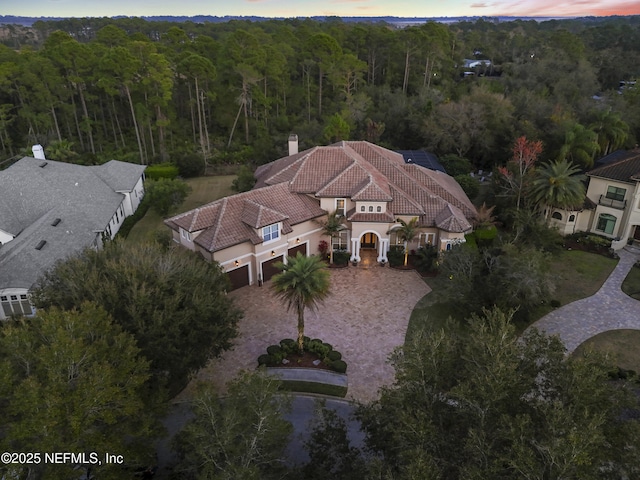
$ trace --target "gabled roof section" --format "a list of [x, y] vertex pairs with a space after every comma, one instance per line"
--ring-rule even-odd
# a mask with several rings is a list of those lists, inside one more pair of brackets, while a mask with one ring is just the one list
[[131, 192], [144, 172], [146, 166], [120, 161], [112, 160], [102, 165], [87, 167], [92, 169], [95, 175], [100, 178], [116, 192]]
[[282, 213], [274, 210], [263, 205], [261, 205], [252, 200], [245, 200], [244, 207], [241, 218], [244, 223], [256, 229], [282, 221], [288, 217]]
[[599, 177], [627, 183], [634, 183], [640, 181], [640, 150], [636, 149], [627, 152], [617, 151], [604, 157], [597, 162], [600, 166], [586, 173], [589, 176]]
[[285, 182], [260, 188], [230, 196], [165, 220], [165, 224], [174, 230], [182, 228], [191, 232], [201, 231], [194, 239], [194, 243], [212, 253], [248, 241], [257, 245], [263, 241], [257, 229], [264, 226], [281, 222], [283, 234], [291, 232], [293, 225], [322, 216], [326, 214], [319, 206], [317, 201], [307, 195], [290, 192], [289, 184]]

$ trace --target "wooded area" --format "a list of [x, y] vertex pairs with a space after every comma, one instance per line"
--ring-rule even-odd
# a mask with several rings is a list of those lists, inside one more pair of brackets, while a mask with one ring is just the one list
[[[640, 97], [633, 83], [640, 65], [640, 16], [567, 20], [495, 22], [487, 20], [446, 24], [432, 22], [399, 30], [382, 23], [346, 23], [335, 17], [322, 22], [300, 19], [206, 23], [149, 22], [134, 18], [71, 19], [55, 22], [37, 22], [27, 38], [17, 31], [0, 46], [0, 158], [29, 153], [32, 144], [42, 143], [48, 158], [89, 164], [118, 159], [147, 164], [170, 160], [200, 173], [205, 164], [260, 164], [286, 154], [286, 140], [290, 132], [298, 133], [303, 148], [342, 139], [364, 139], [392, 148], [413, 149], [426, 148], [439, 155], [451, 153], [470, 159], [478, 169], [506, 163], [515, 139], [522, 136], [544, 142], [543, 159], [567, 158], [586, 167], [598, 156], [618, 147], [633, 147], [640, 135]], [[465, 59], [491, 61], [465, 70]]]

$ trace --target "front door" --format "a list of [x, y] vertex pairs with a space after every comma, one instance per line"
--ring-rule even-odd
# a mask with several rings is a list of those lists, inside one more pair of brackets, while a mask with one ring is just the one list
[[374, 233], [365, 233], [361, 238], [361, 248], [366, 249], [376, 249], [377, 247], [377, 235]]

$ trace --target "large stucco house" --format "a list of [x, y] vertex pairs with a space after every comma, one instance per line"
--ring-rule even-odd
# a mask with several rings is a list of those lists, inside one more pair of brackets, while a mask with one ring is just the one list
[[564, 235], [580, 231], [593, 232], [611, 238], [613, 249], [623, 248], [631, 238], [640, 241], [640, 150], [636, 149], [629, 151], [617, 151], [604, 157], [597, 162], [594, 169], [586, 173], [589, 180], [586, 197], [584, 204], [571, 210], [554, 209], [551, 213], [551, 221]]
[[145, 166], [137, 165], [113, 160], [100, 166], [82, 166], [38, 158], [24, 157], [0, 173], [0, 320], [15, 314], [31, 315], [33, 311], [29, 298], [29, 290], [41, 275], [58, 261], [77, 253], [87, 247], [100, 248], [104, 239], [113, 239], [126, 217], [133, 214], [138, 207], [144, 193], [143, 183]]
[[475, 208], [457, 182], [445, 173], [406, 163], [402, 155], [364, 141], [348, 141], [297, 152], [297, 146], [290, 150], [291, 155], [259, 167], [255, 173], [257, 182], [253, 190], [224, 198], [165, 220], [166, 225], [171, 228], [175, 242], [221, 264], [235, 288], [269, 280], [277, 271], [274, 264], [300, 252], [306, 255], [317, 254], [320, 241], [330, 239], [323, 235], [320, 223], [330, 212], [337, 211], [344, 219], [344, 229], [332, 240], [334, 249], [349, 250], [352, 261], [360, 261], [365, 252], [379, 261], [386, 261], [390, 246], [402, 243], [393, 230], [400, 226], [398, 219], [408, 221], [418, 217], [419, 235], [409, 248], [430, 244], [444, 250], [464, 240], [464, 234], [472, 229], [472, 220], [476, 214]]

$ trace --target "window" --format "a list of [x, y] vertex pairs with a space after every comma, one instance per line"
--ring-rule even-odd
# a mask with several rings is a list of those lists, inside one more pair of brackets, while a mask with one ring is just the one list
[[562, 220], [562, 215], [561, 213], [556, 211], [552, 214], [552, 218], [558, 220]]
[[368, 212], [373, 212], [373, 206], [369, 206], [368, 210], [370, 211]]
[[361, 207], [360, 211], [363, 212], [365, 212], [365, 206], [361, 206]]
[[569, 220], [567, 221], [571, 222], [574, 222], [575, 220], [575, 214], [574, 216], [573, 214], [569, 216]]
[[609, 186], [607, 190], [606, 197], [607, 198], [619, 201], [623, 201], [626, 193], [626, 189], [612, 186]]
[[381, 213], [381, 209], [382, 210], [381, 206], [377, 206], [377, 209], [376, 209], [378, 213]]
[[275, 240], [279, 238], [279, 231], [278, 224], [275, 224], [264, 227], [262, 230], [263, 242], [267, 242]]
[[344, 216], [346, 212], [345, 210], [346, 206], [346, 200], [344, 199], [336, 199], [336, 211], [337, 215], [341, 215]]
[[401, 239], [397, 232], [397, 228], [389, 233], [390, 243], [391, 246], [396, 245], [404, 245], [404, 243]]
[[601, 214], [598, 219], [596, 230], [601, 231], [607, 234], [613, 234], [614, 227], [617, 220], [615, 216], [608, 214]]
[[348, 250], [349, 233], [346, 229], [342, 231], [338, 232], [336, 236], [332, 238], [332, 244], [333, 250]]
[[433, 233], [420, 233], [418, 239], [419, 247], [424, 247], [428, 245], [434, 245], [435, 241], [435, 234]]
[[0, 301], [5, 316], [8, 317], [12, 315], [32, 315], [33, 311], [29, 300], [27, 294], [16, 295], [0, 296]]

